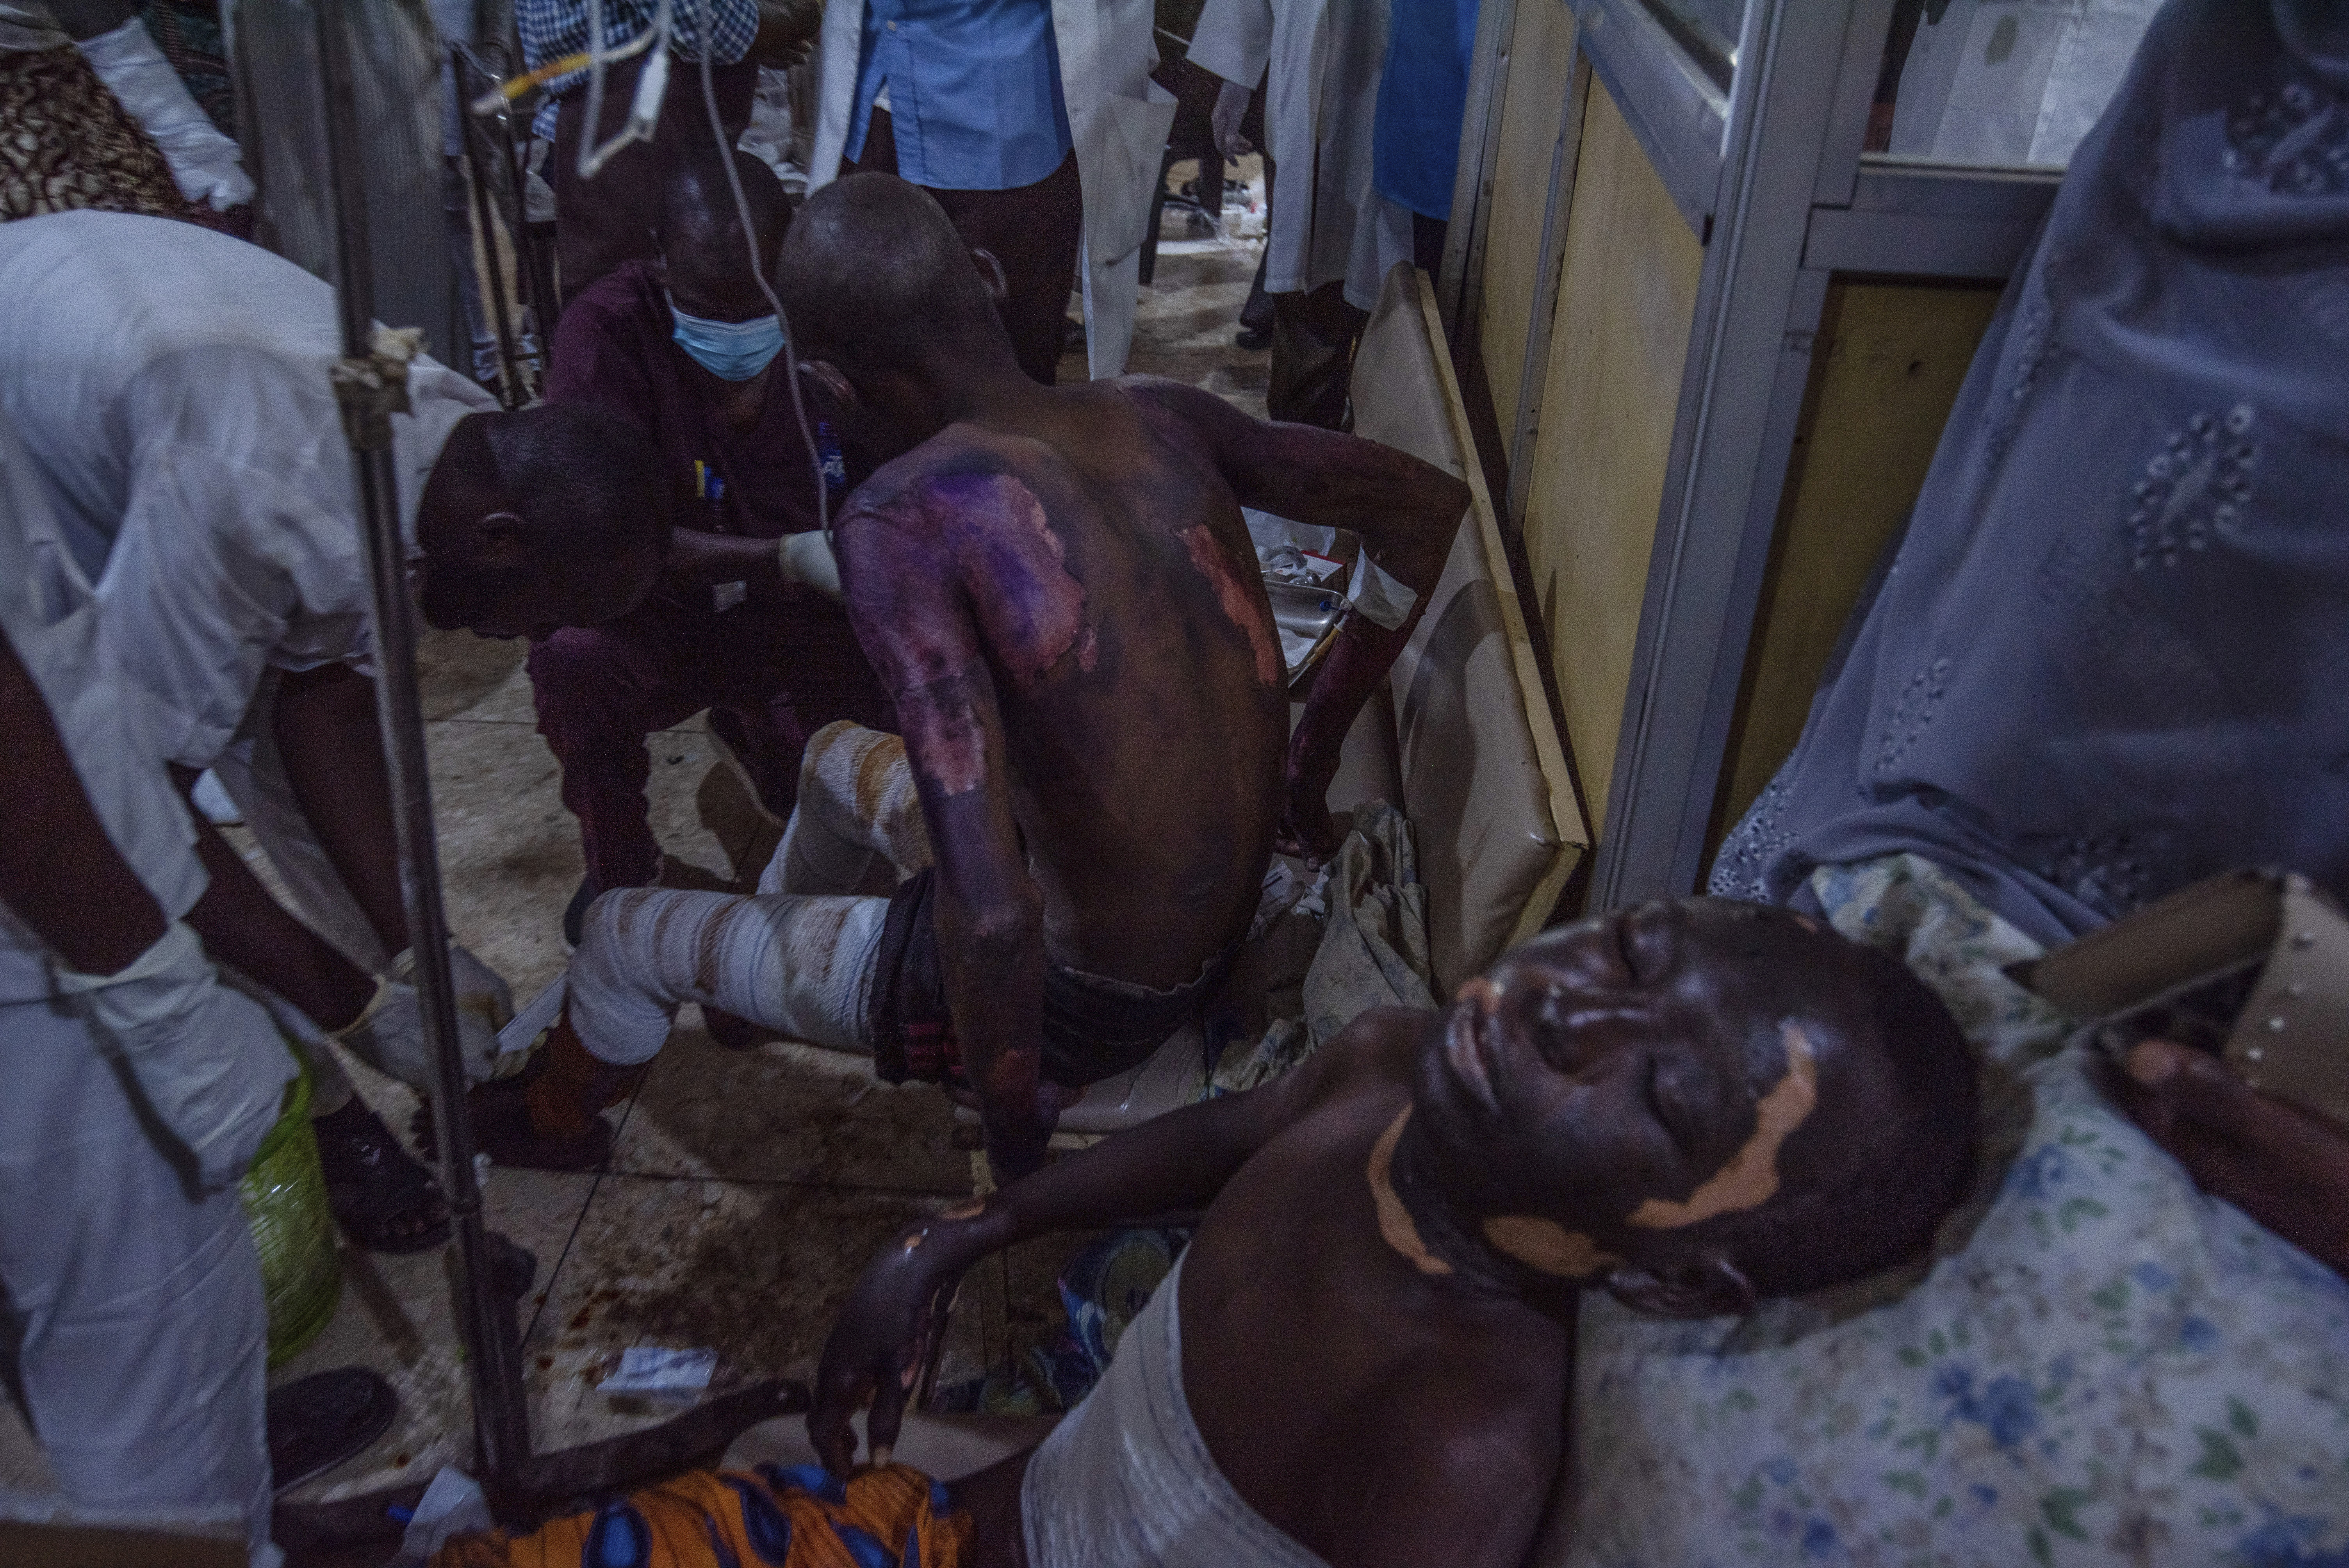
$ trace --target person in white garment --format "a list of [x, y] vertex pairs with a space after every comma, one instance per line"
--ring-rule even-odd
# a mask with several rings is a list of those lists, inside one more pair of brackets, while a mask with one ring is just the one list
[[[1157, 63], [1152, 0], [832, 0], [824, 11], [820, 46], [820, 92], [809, 191], [853, 170], [894, 173], [926, 189], [946, 206], [968, 244], [997, 253], [1009, 295], [1000, 304], [1016, 346], [1041, 334], [1044, 340], [1021, 354], [1023, 369], [1046, 382], [1059, 346], [1049, 339], [1066, 307], [1066, 258], [1028, 253], [1064, 242], [1050, 236], [1070, 195], [1064, 158], [1072, 159], [1081, 207], [1075, 275], [1082, 294], [1090, 377], [1123, 375], [1133, 333], [1140, 254], [1175, 107], [1174, 95], [1149, 78]], [[891, 146], [877, 161], [876, 118]], [[1007, 214], [1003, 199], [1025, 196], [1028, 203]]]
[[1390, 22], [1388, 0], [1299, 0], [1276, 6], [1271, 0], [1205, 0], [1188, 52], [1189, 60], [1225, 80], [1215, 119], [1216, 136], [1229, 156], [1239, 150], [1232, 139], [1250, 92], [1263, 83], [1268, 160], [1281, 172], [1273, 179], [1264, 284], [1275, 307], [1272, 379], [1267, 400], [1271, 418], [1338, 428], [1346, 427], [1351, 352], [1389, 268], [1413, 254], [1410, 210], [1380, 196], [1373, 184], [1374, 125]]
[[[207, 826], [197, 842], [212, 884], [194, 923], [214, 956], [261, 984], [374, 1065], [414, 1086], [429, 1080], [372, 682], [370, 614], [350, 455], [327, 372], [340, 347], [332, 289], [269, 252], [195, 226], [134, 215], [79, 211], [0, 224], [0, 410], [15, 427], [70, 562], [93, 586], [97, 634], [121, 674], [120, 705], [144, 755], [172, 764], [184, 789], [207, 767], [220, 778], [289, 889], [302, 919], [290, 915]], [[446, 1218], [434, 1186], [319, 1048], [316, 1119], [331, 1200], [352, 1239], [378, 1250], [417, 1250], [442, 1240]], [[408, 372], [412, 413], [393, 418], [401, 510], [409, 528], [425, 475], [452, 425], [494, 400], [465, 378], [419, 356]], [[502, 983], [460, 947], [452, 953], [470, 1073], [491, 1072], [498, 1024], [512, 1013]]]
[[13, 1385], [67, 1501], [107, 1517], [244, 1529], [257, 1566], [280, 1561], [269, 1542], [271, 1473], [264, 1430], [265, 1312], [260, 1268], [236, 1190], [237, 1179], [277, 1117], [296, 1062], [263, 1006], [222, 985], [184, 919], [206, 887], [187, 814], [159, 768], [141, 765], [129, 706], [101, 636], [87, 583], [57, 536], [35, 466], [0, 418], [0, 749], [9, 760], [0, 799], [0, 1050], [9, 1071], [0, 1115], [0, 1313], [10, 1332]]

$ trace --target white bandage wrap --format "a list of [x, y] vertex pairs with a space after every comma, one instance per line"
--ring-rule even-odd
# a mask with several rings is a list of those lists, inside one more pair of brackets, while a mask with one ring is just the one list
[[234, 1182], [282, 1112], [285, 1086], [297, 1073], [296, 1062], [273, 1020], [258, 1004], [221, 984], [194, 932], [174, 922], [165, 934], [129, 966], [111, 975], [88, 975], [58, 968], [54, 976], [58, 991], [76, 1000], [103, 1045], [126, 1066], [155, 1115], [193, 1155], [199, 1181], [209, 1191]]
[[198, 105], [140, 19], [135, 16], [116, 28], [78, 45], [99, 78], [152, 138], [163, 154], [182, 196], [221, 211], [253, 201], [255, 184], [243, 168], [238, 143], [219, 130]]
[[811, 1043], [859, 1053], [870, 1051], [864, 1006], [889, 901], [875, 897], [738, 895], [666, 889], [626, 889], [606, 893], [590, 905], [567, 975], [569, 1020], [592, 1056], [613, 1066], [635, 1066], [650, 1059], [666, 1041], [678, 1006], [688, 1002], [711, 1006]]
[[761, 893], [831, 894], [884, 892], [899, 879], [932, 864], [933, 852], [904, 743], [898, 737], [839, 720], [812, 736], [803, 753], [797, 806], [760, 885]]

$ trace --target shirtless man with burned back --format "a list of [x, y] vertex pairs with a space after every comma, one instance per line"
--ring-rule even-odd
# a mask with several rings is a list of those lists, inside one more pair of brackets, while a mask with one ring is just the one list
[[[885, 1076], [966, 1079], [984, 1112], [989, 1152], [1005, 1174], [1034, 1168], [1069, 1091], [1145, 1060], [1219, 983], [1254, 913], [1270, 850], [1327, 853], [1337, 839], [1324, 802], [1343, 737], [1407, 639], [1443, 568], [1468, 497], [1464, 484], [1417, 459], [1357, 438], [1256, 420], [1198, 389], [1144, 377], [1047, 389], [1020, 374], [974, 257], [928, 196], [893, 177], [864, 174], [828, 185], [800, 211], [783, 247], [780, 282], [807, 369], [853, 459], [879, 464], [836, 520], [834, 538], [854, 626], [901, 714], [904, 740], [837, 725], [810, 743], [798, 809], [759, 898], [633, 889], [597, 902], [573, 965], [568, 1024], [527, 1091], [528, 1127], [490, 1108], [492, 1148], [538, 1163], [594, 1157], [603, 1140], [590, 1118], [658, 1047], [679, 1003], [696, 1000], [823, 1044], [873, 1051]], [[1392, 629], [1350, 614], [1290, 735], [1283, 660], [1241, 506], [1358, 532], [1373, 562], [1419, 597], [1412, 615]]]

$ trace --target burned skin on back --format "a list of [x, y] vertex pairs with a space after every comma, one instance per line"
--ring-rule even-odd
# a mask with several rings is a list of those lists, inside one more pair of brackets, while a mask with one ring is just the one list
[[[852, 615], [869, 655], [896, 697], [934, 838], [955, 839], [956, 801], [999, 778], [1042, 903], [1045, 948], [1055, 962], [1160, 987], [1190, 980], [1251, 911], [1279, 808], [1286, 707], [1270, 612], [1237, 507], [1206, 455], [1187, 452], [1112, 387], [1057, 401], [1041, 428], [1018, 432], [957, 425], [881, 471], [863, 489], [838, 530]], [[951, 841], [938, 844], [942, 870], [950, 875], [957, 859]]]

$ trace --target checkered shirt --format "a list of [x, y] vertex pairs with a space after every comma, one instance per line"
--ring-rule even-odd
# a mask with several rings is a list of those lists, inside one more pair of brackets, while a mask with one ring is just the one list
[[[671, 48], [681, 60], [699, 59], [699, 27], [703, 5], [708, 7], [715, 46], [711, 58], [718, 63], [737, 63], [747, 53], [760, 23], [757, 0], [674, 0]], [[531, 69], [589, 47], [588, 0], [516, 0], [515, 19], [525, 62]], [[602, 0], [606, 48], [632, 41], [651, 26], [658, 8], [657, 0]], [[546, 83], [547, 97], [532, 125], [534, 134], [553, 139], [557, 100], [587, 82], [588, 73], [582, 69]]]

